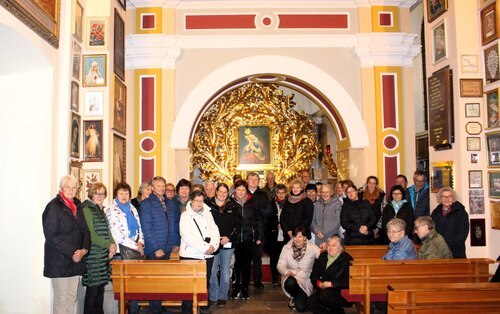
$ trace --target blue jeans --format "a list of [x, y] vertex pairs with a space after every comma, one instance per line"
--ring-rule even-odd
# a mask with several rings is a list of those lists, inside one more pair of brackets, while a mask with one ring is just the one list
[[[227, 300], [230, 279], [231, 267], [231, 259], [235, 249], [231, 248], [232, 249], [223, 249], [219, 250], [218, 254], [214, 255], [214, 261], [211, 274], [209, 286], [209, 297], [210, 301]], [[218, 272], [220, 269], [220, 278], [219, 280]]]

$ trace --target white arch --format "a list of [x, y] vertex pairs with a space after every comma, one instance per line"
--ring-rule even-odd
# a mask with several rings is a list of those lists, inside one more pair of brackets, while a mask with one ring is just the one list
[[[236, 79], [259, 73], [275, 73], [293, 76], [308, 83], [316, 88], [335, 104], [337, 110], [344, 122], [353, 148], [362, 148], [368, 146], [368, 133], [364, 122], [356, 104], [343, 87], [331, 76], [321, 69], [309, 63], [291, 57], [271, 55], [262, 55], [241, 59], [227, 64], [217, 69], [204, 78], [192, 91], [186, 99], [176, 117], [174, 125], [170, 144], [172, 148], [183, 149], [188, 148], [192, 126], [196, 123], [197, 113], [202, 110], [206, 100], [213, 96], [221, 87]], [[332, 122], [334, 117], [330, 116]], [[331, 115], [326, 109], [327, 114]]]

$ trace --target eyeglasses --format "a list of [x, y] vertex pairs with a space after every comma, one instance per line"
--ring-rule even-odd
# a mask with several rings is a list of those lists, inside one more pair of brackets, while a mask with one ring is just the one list
[[424, 225], [415, 225], [414, 228], [415, 231], [418, 230], [419, 227]]
[[400, 192], [393, 192], [392, 195], [402, 195], [402, 193]]
[[404, 230], [399, 230], [397, 231], [387, 231], [388, 234], [395, 234], [400, 232]]
[[166, 189], [166, 192], [175, 192], [175, 189]]
[[104, 196], [107, 194], [103, 193], [94, 193], [95, 196]]
[[441, 199], [453, 199], [453, 196], [449, 195], [451, 196], [441, 196]]

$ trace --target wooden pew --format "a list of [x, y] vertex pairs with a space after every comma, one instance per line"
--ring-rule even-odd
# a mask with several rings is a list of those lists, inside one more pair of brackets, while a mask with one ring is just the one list
[[351, 263], [350, 270], [349, 289], [342, 290], [342, 294], [347, 301], [357, 303], [361, 311], [370, 314], [370, 301], [387, 301], [387, 288], [388, 284], [405, 283], [411, 284], [424, 282], [431, 283], [472, 283], [487, 282], [489, 279], [489, 264], [495, 263], [492, 259], [478, 258], [471, 259], [447, 259], [425, 260], [386, 261], [378, 259], [354, 259]]
[[115, 294], [115, 298], [119, 297], [120, 303], [120, 314], [125, 313], [126, 305], [126, 301], [131, 300], [168, 300], [172, 301], [189, 300], [193, 300], [193, 313], [196, 313], [198, 305], [207, 305], [208, 295], [206, 280], [206, 265], [205, 261], [184, 260], [115, 260], [111, 262], [113, 287]]
[[[352, 245], [350, 246], [345, 246], [345, 251], [349, 253], [354, 259], [381, 259], [387, 253], [388, 249], [388, 245]], [[421, 245], [414, 245], [417, 253]]]
[[451, 313], [455, 314], [466, 313], [500, 313], [500, 283], [422, 283], [418, 284], [390, 284], [388, 287], [388, 314], [433, 313]]

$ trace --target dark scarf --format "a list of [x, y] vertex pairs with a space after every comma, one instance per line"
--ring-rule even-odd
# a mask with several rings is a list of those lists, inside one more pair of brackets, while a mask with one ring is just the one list
[[307, 246], [307, 241], [306, 241], [301, 249], [297, 248], [294, 242], [292, 242], [293, 259], [300, 261], [304, 256], [306, 252]]
[[288, 201], [293, 204], [298, 202], [306, 198], [306, 193], [303, 191], [302, 190], [299, 194], [295, 195], [291, 192], [289, 198], [288, 196]]
[[131, 238], [135, 238], [137, 233], [139, 229], [139, 225], [137, 220], [131, 210], [131, 206], [130, 202], [125, 203], [127, 204], [123, 204], [117, 199], [119, 198], [115, 198], [115, 200], [114, 200], [119, 208], [125, 213], [127, 221], [127, 223], [129, 231], [129, 237]]

